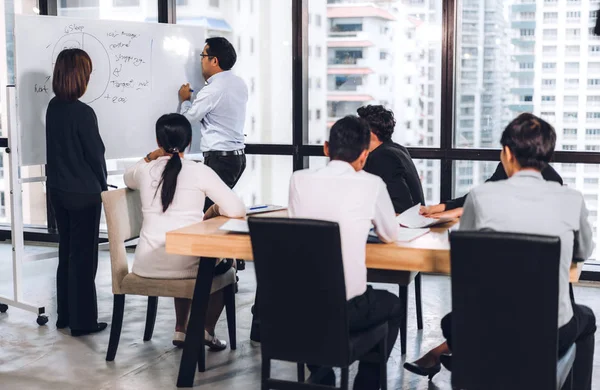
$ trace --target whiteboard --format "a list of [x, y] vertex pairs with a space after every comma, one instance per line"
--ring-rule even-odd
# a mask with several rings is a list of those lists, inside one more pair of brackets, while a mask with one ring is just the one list
[[[206, 31], [204, 27], [181, 26], [169, 24], [90, 20], [49, 16], [15, 15], [16, 78], [18, 125], [21, 136], [21, 165], [37, 165], [46, 163], [45, 138], [45, 115], [47, 106], [52, 96], [52, 77], [54, 63], [60, 51], [66, 48], [80, 48], [86, 51], [92, 59], [93, 69], [87, 91], [80, 100], [90, 105], [95, 111], [98, 118], [100, 133], [106, 147], [106, 159], [113, 159], [143, 156], [156, 148], [155, 123], [161, 115], [177, 111], [179, 107], [178, 91], [181, 84], [189, 82], [197, 92], [204, 84], [201, 73], [200, 56], [205, 43]], [[194, 144], [199, 143], [199, 137], [195, 137]]]

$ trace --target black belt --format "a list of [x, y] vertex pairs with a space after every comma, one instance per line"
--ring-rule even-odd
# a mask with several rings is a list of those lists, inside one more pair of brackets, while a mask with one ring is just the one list
[[203, 155], [206, 159], [206, 157], [223, 156], [235, 156], [244, 155], [245, 153], [243, 149], [239, 149], [241, 150], [229, 151], [213, 151], [203, 152]]

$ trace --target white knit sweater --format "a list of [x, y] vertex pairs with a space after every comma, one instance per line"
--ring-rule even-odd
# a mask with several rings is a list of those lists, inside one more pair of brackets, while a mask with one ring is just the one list
[[204, 216], [203, 209], [206, 196], [210, 197], [219, 207], [220, 213], [225, 216], [237, 218], [245, 216], [245, 206], [238, 196], [224, 183], [212, 169], [200, 163], [182, 159], [182, 168], [177, 181], [177, 187], [173, 201], [166, 212], [162, 212], [161, 188], [157, 188], [164, 168], [170, 157], [161, 157], [147, 164], [143, 159], [127, 170], [124, 175], [125, 184], [130, 188], [140, 190], [143, 216], [143, 223], [136, 251], [132, 272], [142, 277], [166, 279], [196, 278], [199, 261], [197, 257], [167, 254], [165, 250], [166, 233], [202, 221]]

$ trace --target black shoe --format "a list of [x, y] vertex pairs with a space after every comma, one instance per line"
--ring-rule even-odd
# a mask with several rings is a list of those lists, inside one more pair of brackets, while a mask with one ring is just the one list
[[87, 335], [100, 332], [107, 328], [107, 323], [101, 322], [99, 322], [96, 327], [96, 328], [84, 330], [76, 330], [72, 329], [70, 334], [74, 337], [84, 336]]
[[442, 354], [440, 357], [440, 361], [443, 366], [449, 371], [452, 371], [452, 355]]
[[204, 344], [209, 347], [209, 350], [215, 352], [221, 351], [226, 349], [227, 348], [227, 344], [226, 342], [219, 339], [214, 335], [210, 335], [209, 333], [205, 331], [205, 335]]
[[56, 323], [57, 330], [58, 329], [63, 329], [69, 327], [68, 321], [64, 321], [59, 318]]
[[428, 376], [430, 381], [441, 369], [441, 366], [439, 362], [435, 365], [430, 367], [422, 367], [414, 363], [406, 362], [404, 364], [404, 368], [409, 371], [415, 374], [422, 376]]

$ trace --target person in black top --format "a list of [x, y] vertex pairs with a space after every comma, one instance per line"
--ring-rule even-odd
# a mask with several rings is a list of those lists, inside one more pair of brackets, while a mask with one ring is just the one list
[[422, 187], [418, 172], [407, 149], [391, 140], [396, 122], [392, 111], [386, 109], [380, 105], [369, 105], [357, 109], [358, 116], [366, 120], [370, 126], [371, 134], [370, 153], [364, 168], [366, 172], [376, 175], [382, 178], [386, 185], [396, 213], [401, 213], [417, 204], [425, 205]]
[[[445, 217], [454, 218], [458, 218], [462, 216], [463, 208], [466, 198], [468, 194], [463, 195], [465, 196], [445, 201], [440, 204], [426, 207], [421, 207], [420, 213], [423, 215], [434, 218], [441, 218]], [[560, 175], [548, 164], [542, 171], [543, 178], [547, 181], [552, 181], [560, 183], [562, 185], [563, 181]], [[501, 162], [499, 163], [493, 175], [485, 181], [488, 182], [492, 182], [504, 180], [508, 179], [508, 177]]]
[[101, 206], [101, 192], [107, 190], [107, 172], [104, 156], [105, 148], [99, 132], [97, 119], [93, 109], [79, 100], [86, 90], [92, 70], [92, 62], [87, 53], [79, 49], [66, 49], [58, 55], [55, 65], [52, 84], [54, 95], [48, 106], [46, 116], [46, 152], [47, 156], [46, 175], [51, 204], [54, 210], [59, 234], [59, 261], [57, 273], [57, 329], [70, 327], [72, 336], [79, 336], [100, 331], [107, 327], [107, 323], [97, 323], [98, 316], [95, 280], [98, 262], [98, 243]]

